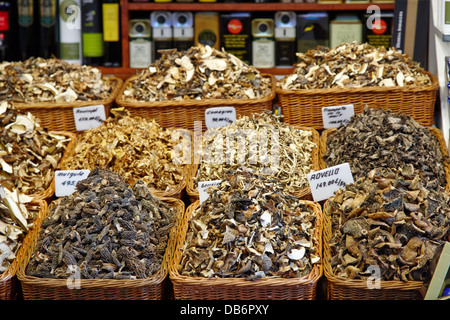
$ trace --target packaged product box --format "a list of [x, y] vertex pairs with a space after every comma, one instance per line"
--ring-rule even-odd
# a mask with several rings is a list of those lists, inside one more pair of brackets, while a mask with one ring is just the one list
[[343, 14], [341, 15], [337, 15], [335, 19], [330, 22], [330, 41], [329, 46], [332, 48], [336, 47], [343, 43], [349, 43], [354, 41], [361, 42], [363, 41], [363, 27], [361, 22], [357, 15], [348, 14], [350, 15]]
[[323, 46], [329, 46], [329, 15], [325, 12], [315, 12], [313, 13], [306, 13], [297, 15], [297, 52], [301, 52], [305, 53], [310, 49], [314, 48], [320, 45]]
[[393, 26], [394, 16], [393, 12], [380, 13], [379, 19], [374, 18], [373, 16], [368, 14], [364, 15], [363, 34], [364, 41], [374, 46], [381, 46], [387, 48], [391, 47], [392, 38], [393, 34]]
[[225, 49], [228, 53], [232, 54], [246, 63], [251, 64], [252, 51], [251, 36], [251, 14], [243, 12], [236, 12], [232, 13], [220, 14], [221, 36], [221, 47]]
[[216, 12], [197, 12], [195, 14], [194, 21], [195, 45], [201, 44], [210, 46], [220, 51], [220, 27], [219, 14]]

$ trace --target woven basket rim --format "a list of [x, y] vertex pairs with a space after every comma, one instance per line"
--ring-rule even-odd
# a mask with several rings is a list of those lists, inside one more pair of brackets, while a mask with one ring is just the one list
[[130, 101], [123, 98], [123, 93], [130, 82], [138, 78], [138, 75], [133, 76], [125, 80], [115, 100], [116, 104], [120, 106], [137, 108], [144, 107], [155, 107], [182, 106], [212, 106], [234, 105], [238, 106], [241, 105], [258, 104], [269, 101], [274, 99], [276, 95], [275, 89], [276, 85], [276, 78], [271, 74], [261, 73], [262, 76], [271, 80], [271, 94], [257, 98], [249, 99], [200, 99], [182, 100], [146, 101]]
[[114, 76], [110, 77], [106, 77], [114, 82], [115, 82], [109, 95], [109, 96], [103, 99], [84, 101], [64, 102], [60, 103], [55, 101], [45, 102], [14, 102], [14, 106], [18, 109], [30, 109], [35, 108], [52, 109], [57, 108], [70, 109], [78, 107], [97, 105], [103, 104], [104, 105], [110, 104], [114, 102], [121, 88], [123, 81], [122, 79]]
[[[332, 271], [330, 260], [331, 259], [329, 241], [331, 239], [332, 227], [329, 210], [330, 207], [329, 200], [325, 201], [323, 208], [324, 221], [323, 238], [324, 272], [324, 274], [329, 282], [350, 288], [363, 289], [368, 289], [366, 280], [354, 279], [349, 279], [336, 276]], [[411, 281], [405, 282], [397, 280], [380, 280], [380, 289], [404, 290], [421, 290], [424, 284], [423, 281]]]
[[[178, 227], [181, 222], [182, 217], [184, 213], [185, 206], [184, 202], [179, 199], [171, 197], [156, 197], [160, 200], [170, 205], [171, 207], [176, 208], [176, 218], [174, 226], [170, 229], [170, 234], [160, 270], [152, 276], [144, 279], [79, 279], [81, 290], [87, 290], [95, 288], [118, 288], [123, 289], [139, 287], [143, 287], [151, 285], [160, 285], [167, 277], [169, 270], [169, 265], [172, 259], [175, 247], [175, 243], [178, 232]], [[26, 285], [37, 286], [41, 286], [51, 288], [61, 288], [68, 291], [67, 284], [67, 279], [58, 279], [42, 278], [26, 275], [25, 270], [32, 255], [35, 249], [36, 242], [38, 239], [42, 221], [35, 231], [34, 236], [27, 244], [27, 257], [21, 263], [17, 273], [17, 277], [20, 282]], [[51, 203], [44, 214], [44, 218], [48, 215]]]
[[258, 279], [254, 281], [248, 281], [243, 278], [210, 278], [183, 276], [178, 273], [177, 266], [181, 260], [181, 248], [184, 244], [185, 239], [188, 228], [188, 224], [191, 214], [200, 205], [198, 199], [187, 208], [180, 227], [177, 239], [177, 247], [169, 269], [169, 277], [174, 285], [192, 285], [201, 288], [209, 288], [217, 286], [236, 286], [236, 289], [241, 288], [273, 287], [274, 286], [282, 288], [288, 286], [309, 285], [317, 283], [323, 273], [323, 257], [322, 242], [323, 220], [322, 208], [318, 203], [308, 200], [299, 200], [302, 202], [311, 206], [316, 214], [316, 224], [314, 233], [317, 244], [317, 253], [320, 258], [320, 262], [315, 264], [309, 274], [300, 278], [284, 278], [278, 277]]
[[[404, 92], [408, 93], [412, 92], [433, 91], [437, 90], [439, 86], [438, 78], [428, 71], [424, 71], [430, 78], [431, 84], [419, 86], [410, 85], [401, 87], [401, 86], [384, 87], [384, 86], [356, 87], [347, 87], [343, 88], [339, 87], [333, 88], [311, 89], [298, 89], [292, 90], [278, 88], [278, 84], [275, 90], [277, 94], [300, 94], [304, 95], [331, 94], [345, 94], [350, 92], [355, 93], [372, 93], [370, 92], [379, 93]], [[278, 80], [277, 84], [281, 82]]]
[[[316, 145], [312, 152], [312, 170], [316, 171], [320, 169], [320, 135], [316, 129], [311, 127], [296, 125], [289, 124], [291, 127], [305, 131], [312, 131], [312, 140]], [[194, 185], [195, 175], [196, 177], [199, 167], [198, 158], [199, 156], [194, 154], [194, 159], [197, 159], [191, 167], [191, 170], [188, 177], [188, 181], [186, 185], [186, 192], [190, 197], [195, 198], [199, 198], [199, 193], [197, 189]], [[309, 185], [293, 193], [299, 198], [304, 197], [311, 195], [311, 191]]]

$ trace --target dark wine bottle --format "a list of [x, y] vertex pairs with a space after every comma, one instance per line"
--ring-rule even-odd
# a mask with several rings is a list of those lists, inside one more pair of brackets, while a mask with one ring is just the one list
[[10, 60], [9, 52], [10, 40], [10, 14], [11, 6], [9, 1], [0, 1], [0, 62]]
[[17, 6], [18, 10], [18, 52], [18, 56], [16, 60], [25, 60], [30, 57], [36, 56], [37, 50], [36, 51], [38, 38], [35, 31], [36, 27], [35, 22], [35, 8], [33, 0], [18, 0]]
[[104, 46], [104, 61], [103, 65], [106, 67], [121, 67], [122, 53], [120, 34], [120, 7], [119, 0], [103, 0], [102, 7], [103, 34]]
[[56, 0], [39, 0], [40, 26], [40, 35], [39, 56], [45, 58], [49, 58], [57, 55], [56, 32], [56, 9], [57, 5]]
[[83, 52], [83, 64], [88, 65], [97, 66], [102, 65], [103, 61], [104, 49], [102, 27], [102, 15], [101, 0], [82, 0], [82, 30]]

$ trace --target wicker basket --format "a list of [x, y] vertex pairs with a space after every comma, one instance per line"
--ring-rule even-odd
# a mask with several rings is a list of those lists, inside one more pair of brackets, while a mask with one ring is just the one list
[[32, 237], [26, 242], [25, 249], [25, 256], [19, 268], [17, 275], [22, 287], [24, 300], [162, 300], [165, 295], [166, 284], [170, 261], [172, 260], [176, 244], [176, 240], [179, 226], [181, 222], [185, 207], [184, 203], [180, 199], [166, 198], [159, 198], [177, 210], [176, 223], [171, 230], [166, 250], [160, 270], [152, 277], [144, 279], [121, 280], [115, 279], [83, 279], [79, 280], [80, 289], [69, 289], [67, 279], [52, 279], [29, 276], [25, 274], [26, 267], [35, 249], [39, 235], [40, 225], [33, 232]]
[[24, 103], [14, 103], [15, 108], [24, 112], [29, 112], [40, 120], [40, 125], [48, 130], [59, 131], [77, 132], [73, 114], [73, 108], [96, 105], [104, 105], [106, 118], [108, 118], [110, 114], [110, 109], [111, 109], [123, 83], [123, 79], [112, 77], [114, 84], [112, 91], [109, 97], [103, 100], [83, 101], [77, 101], [69, 103], [44, 102]]
[[[337, 132], [336, 128], [331, 129], [323, 130], [320, 138], [319, 161], [320, 165], [320, 169], [324, 169], [328, 167], [327, 166], [323, 159], [324, 155], [326, 154], [326, 150], [327, 142], [328, 137]], [[434, 127], [427, 127], [430, 131], [436, 138], [440, 146], [441, 151], [444, 156], [448, 156], [447, 146], [446, 145], [442, 132], [438, 129]], [[446, 180], [445, 192], [450, 193], [450, 164], [446, 160], [444, 163], [444, 168], [445, 172]]]
[[[191, 170], [189, 174], [188, 181], [186, 187], [186, 191], [188, 195], [191, 202], [192, 203], [199, 199], [199, 193], [195, 184], [195, 179], [199, 167], [200, 159], [200, 155], [194, 155], [194, 163], [191, 167]], [[319, 152], [320, 136], [316, 129], [300, 126], [291, 126], [297, 129], [312, 132], [312, 140], [317, 146], [312, 153], [312, 166], [314, 171], [320, 170], [319, 156]], [[308, 184], [306, 187], [294, 193], [299, 199], [312, 200], [312, 196], [311, 191]], [[200, 141], [197, 143], [201, 143]]]
[[[139, 76], [134, 76], [126, 80], [116, 100], [116, 104], [120, 107], [124, 107], [129, 111], [131, 115], [141, 116], [145, 118], [155, 119], [162, 127], [171, 127], [182, 128], [194, 131], [194, 121], [204, 121], [205, 117], [205, 110], [212, 107], [216, 107], [231, 106], [236, 108], [236, 115], [246, 115], [250, 116], [253, 113], [260, 113], [266, 110], [272, 110], [272, 104], [275, 97], [275, 89], [276, 81], [274, 75], [263, 74], [263, 77], [271, 79], [272, 85], [272, 91], [270, 95], [259, 98], [251, 99], [212, 99], [177, 101], [173, 100], [149, 102], [133, 102], [122, 99], [123, 93], [133, 80]], [[205, 131], [207, 127], [202, 125], [202, 130]]]
[[284, 121], [293, 124], [304, 125], [312, 127], [316, 129], [323, 129], [322, 107], [336, 106], [340, 105], [353, 104], [355, 113], [361, 113], [365, 105], [375, 109], [389, 107], [392, 111], [396, 112], [400, 111], [408, 115], [421, 124], [427, 126], [431, 126], [434, 122], [434, 113], [436, 96], [439, 85], [437, 78], [429, 72], [426, 72], [432, 80], [432, 84], [423, 86], [387, 87], [336, 88], [324, 89], [313, 89], [285, 90], [277, 88], [276, 92], [284, 117]]
[[323, 213], [324, 219], [323, 240], [324, 274], [327, 280], [327, 295], [329, 300], [415, 300], [422, 299], [426, 291], [422, 281], [410, 281], [406, 282], [400, 281], [380, 281], [380, 288], [369, 288], [367, 281], [363, 280], [348, 279], [337, 276], [333, 274], [330, 262], [331, 258], [331, 253], [329, 243], [332, 236], [332, 224], [330, 216], [330, 206], [328, 201], [325, 201]]
[[[285, 278], [267, 278], [250, 281], [240, 278], [208, 278], [181, 276], [177, 270], [177, 265], [181, 262], [182, 249], [188, 229], [188, 223], [193, 211], [200, 205], [198, 200], [187, 208], [178, 233], [177, 245], [173, 259], [170, 267], [169, 276], [173, 285], [174, 295], [174, 299], [181, 300], [289, 300], [312, 300], [316, 298], [317, 283], [322, 274], [322, 263], [315, 264], [310, 274], [304, 277], [291, 279]], [[315, 236], [318, 240], [318, 246], [320, 258], [322, 259], [322, 211], [320, 205], [311, 201], [304, 201], [313, 208], [317, 215], [315, 232]]]
[[[190, 164], [185, 164], [183, 168], [182, 173], [183, 178], [182, 182], [176, 185], [169, 189], [165, 190], [161, 190], [149, 187], [149, 189], [152, 195], [159, 197], [175, 198], [180, 199], [183, 197], [186, 185], [188, 181], [188, 178], [192, 169]], [[78, 134], [75, 140], [74, 145], [69, 152], [64, 158], [68, 158], [74, 156], [75, 148], [78, 142]], [[61, 161], [61, 169], [64, 170], [73, 170], [67, 167]], [[192, 158], [192, 149], [191, 151], [191, 160]], [[192, 140], [192, 134], [190, 131], [191, 137]]]
[[[18, 287], [19, 284], [17, 280], [16, 274], [20, 265], [24, 259], [25, 253], [25, 244], [30, 240], [28, 239], [32, 236], [32, 232], [29, 232], [25, 237], [21, 246], [16, 254], [16, 258], [6, 271], [0, 274], [0, 300], [15, 300], [20, 298], [19, 294], [20, 290]], [[36, 226], [41, 224], [44, 215], [47, 210], [47, 202], [42, 200], [34, 200], [28, 204], [31, 206], [38, 206], [39, 210], [36, 217], [34, 230], [36, 229]]]
[[[73, 148], [76, 137], [76, 134], [69, 132], [51, 131], [50, 133], [67, 137], [68, 137], [72, 140], [67, 144], [65, 151], [58, 164], [58, 166], [60, 166], [64, 158], [67, 157], [68, 153], [70, 153]], [[35, 194], [31, 194], [27, 196], [34, 198], [33, 199], [33, 201], [43, 200], [47, 200], [51, 198], [54, 194], [55, 190], [54, 180], [53, 178], [50, 184], [44, 191]]]

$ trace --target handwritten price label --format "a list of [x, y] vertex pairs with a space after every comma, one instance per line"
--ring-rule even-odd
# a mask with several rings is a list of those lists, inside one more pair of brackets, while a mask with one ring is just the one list
[[322, 108], [322, 112], [323, 124], [325, 129], [333, 128], [337, 128], [342, 125], [346, 125], [354, 114], [354, 107], [351, 103], [347, 105], [325, 107]]
[[214, 180], [210, 181], [204, 181], [198, 182], [199, 200], [200, 204], [201, 203], [208, 199], [209, 195], [207, 191], [208, 188], [212, 186], [219, 186], [222, 181], [223, 180]]
[[205, 110], [205, 124], [207, 128], [216, 128], [231, 125], [235, 123], [236, 119], [236, 111], [234, 107], [215, 107], [213, 108], [209, 108]]
[[314, 201], [318, 202], [319, 201], [325, 200], [334, 195], [334, 194], [338, 189], [343, 187], [347, 184], [354, 183], [353, 176], [350, 167], [348, 163], [344, 163], [339, 165], [327, 168], [322, 170], [307, 174], [308, 181]]
[[89, 174], [91, 170], [56, 170], [55, 173], [55, 195], [58, 197], [62, 197], [67, 196], [71, 194], [75, 191], [76, 184], [80, 181], [86, 179]]
[[95, 128], [102, 124], [106, 117], [104, 105], [95, 105], [93, 106], [89, 106], [83, 107], [73, 108], [73, 112], [76, 129], [78, 131], [84, 131], [90, 129]]

